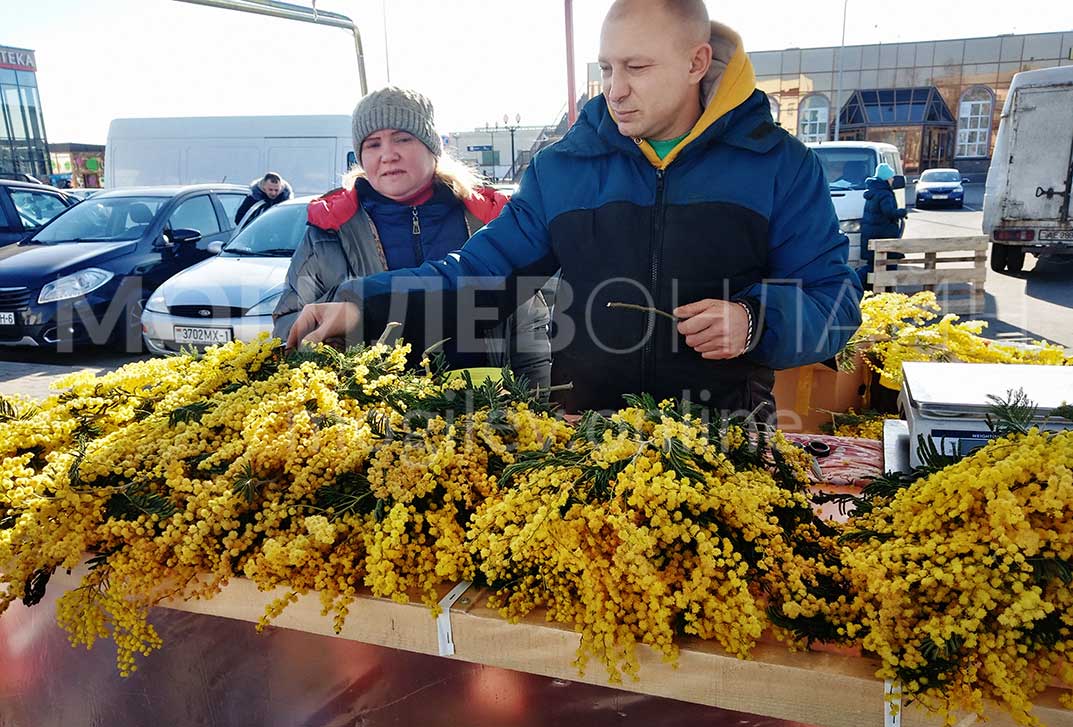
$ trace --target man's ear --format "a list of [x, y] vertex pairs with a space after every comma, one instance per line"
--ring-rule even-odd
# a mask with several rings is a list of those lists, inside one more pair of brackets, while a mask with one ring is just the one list
[[697, 46], [694, 50], [692, 55], [689, 75], [692, 82], [699, 83], [706, 75], [711, 65], [713, 54], [711, 44], [704, 43]]

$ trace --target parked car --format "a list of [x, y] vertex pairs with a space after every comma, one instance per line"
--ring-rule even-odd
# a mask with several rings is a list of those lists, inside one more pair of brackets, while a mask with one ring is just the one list
[[918, 178], [912, 179], [915, 186], [915, 206], [919, 209], [931, 206], [951, 205], [957, 208], [963, 207], [964, 197], [964, 189], [962, 185], [970, 182], [969, 178], [963, 178], [958, 170], [953, 168], [935, 168], [925, 170]]
[[99, 193], [104, 190], [97, 188], [69, 188], [63, 190], [64, 194], [78, 202], [83, 201]]
[[40, 228], [61, 212], [73, 205], [75, 201], [67, 196], [64, 192], [56, 188], [32, 182], [6, 180], [0, 179], [0, 247], [23, 239]]
[[0, 180], [8, 180], [25, 182], [40, 185], [45, 185], [47, 184], [31, 174], [16, 172], [0, 172]]
[[253, 220], [220, 249], [218, 255], [180, 272], [160, 286], [149, 299], [142, 320], [146, 348], [155, 354], [168, 355], [189, 346], [202, 347], [237, 340], [253, 340], [262, 332], [271, 333], [273, 325], [272, 313], [282, 293], [292, 255], [303, 238], [307, 222], [307, 207], [313, 196], [287, 200], [272, 207]]
[[991, 267], [995, 272], [1022, 273], [1027, 252], [1039, 258], [1052, 256], [1073, 257], [1073, 66], [1024, 71], [1014, 76], [1004, 102], [984, 195], [982, 231], [991, 239]]
[[172, 275], [210, 256], [209, 245], [228, 239], [232, 225], [224, 199], [244, 197], [247, 188], [235, 185], [199, 185], [183, 187], [135, 188], [103, 193], [65, 210], [27, 239], [0, 249], [0, 344], [57, 347], [64, 351], [80, 343], [112, 343], [130, 352], [141, 348], [141, 311], [152, 292]]
[[855, 268], [861, 264], [860, 251], [860, 227], [865, 204], [866, 178], [873, 176], [879, 163], [886, 163], [894, 169], [896, 175], [891, 182], [899, 208], [905, 206], [905, 181], [900, 153], [896, 146], [886, 143], [862, 141], [840, 141], [807, 144], [818, 156], [828, 181], [831, 196], [839, 221], [840, 230], [849, 238], [849, 264]]

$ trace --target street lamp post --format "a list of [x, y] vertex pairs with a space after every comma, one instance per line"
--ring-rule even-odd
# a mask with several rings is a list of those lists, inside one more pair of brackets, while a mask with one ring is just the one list
[[499, 125], [496, 121], [493, 126], [486, 122], [486, 130], [490, 134], [491, 144], [491, 173], [490, 175], [492, 183], [498, 181], [496, 178], [496, 152], [494, 139], [495, 133], [498, 129]]
[[840, 116], [842, 100], [845, 40], [846, 20], [849, 0], [844, 0], [842, 34], [839, 54], [837, 91], [836, 95], [834, 113], [835, 113], [834, 136], [834, 141], [839, 141], [840, 125]]
[[509, 174], [511, 182], [516, 181], [516, 163], [515, 140], [515, 134], [520, 125], [520, 113], [515, 115], [515, 124], [510, 126], [508, 114], [504, 114], [503, 119], [505, 127], [510, 133], [511, 137], [511, 162]]

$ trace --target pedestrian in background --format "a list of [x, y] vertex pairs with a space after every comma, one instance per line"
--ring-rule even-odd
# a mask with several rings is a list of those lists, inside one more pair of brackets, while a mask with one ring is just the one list
[[291, 198], [293, 193], [290, 184], [275, 172], [268, 172], [261, 178], [250, 183], [250, 191], [237, 210], [234, 221], [237, 226], [241, 226], [244, 217], [257, 205], [256, 209], [247, 222], [258, 216], [272, 206]]
[[891, 181], [895, 175], [894, 169], [886, 163], [881, 163], [876, 168], [875, 175], [866, 179], [865, 205], [861, 222], [860, 235], [860, 244], [861, 258], [866, 264], [858, 270], [863, 288], [871, 291], [871, 285], [868, 281], [868, 274], [874, 271], [874, 252], [869, 249], [869, 241], [875, 239], [900, 238], [902, 233], [901, 221], [907, 217], [907, 209], [898, 207], [896, 198], [891, 186]]

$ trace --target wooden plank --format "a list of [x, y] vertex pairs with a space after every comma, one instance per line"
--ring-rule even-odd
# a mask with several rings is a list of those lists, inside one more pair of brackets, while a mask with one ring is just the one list
[[986, 276], [986, 271], [975, 268], [959, 268], [936, 270], [917, 269], [875, 270], [875, 283], [890, 286], [900, 286], [909, 285], [920, 286], [929, 284], [956, 283], [977, 283], [983, 286]]
[[[510, 624], [487, 606], [484, 592], [467, 592], [450, 611], [456, 659], [572, 681], [577, 681], [827, 727], [858, 727], [883, 723], [883, 683], [874, 676], [876, 661], [858, 655], [818, 651], [795, 654], [776, 642], [761, 643], [748, 661], [724, 654], [713, 642], [683, 639], [678, 668], [665, 663], [660, 655], [645, 646], [637, 646], [640, 668], [639, 680], [610, 685], [599, 664], [592, 663], [583, 677], [572, 665], [579, 637], [570, 627], [546, 622], [539, 613], [518, 624]], [[319, 596], [307, 593], [274, 620], [275, 626], [437, 656], [436, 624], [427, 606], [400, 603], [363, 594], [353, 603], [341, 634], [334, 634], [331, 616], [322, 616]], [[272, 600], [287, 593], [286, 588], [263, 593], [249, 580], [234, 577], [212, 600], [167, 602], [165, 608], [256, 623]], [[1073, 712], [1061, 707], [1058, 698], [1066, 690], [1051, 688], [1037, 699], [1035, 713], [1047, 727], [1073, 727]], [[938, 727], [943, 720], [912, 705], [903, 712], [903, 727]], [[85, 568], [69, 573], [57, 571], [49, 587], [67, 590], [78, 586]], [[997, 707], [988, 710], [988, 727], [1015, 727], [1011, 717]]]
[[912, 252], [935, 252], [946, 251], [987, 250], [990, 239], [986, 236], [977, 236], [942, 238], [912, 238], [904, 239], [882, 238], [869, 241], [869, 248], [875, 251]]

